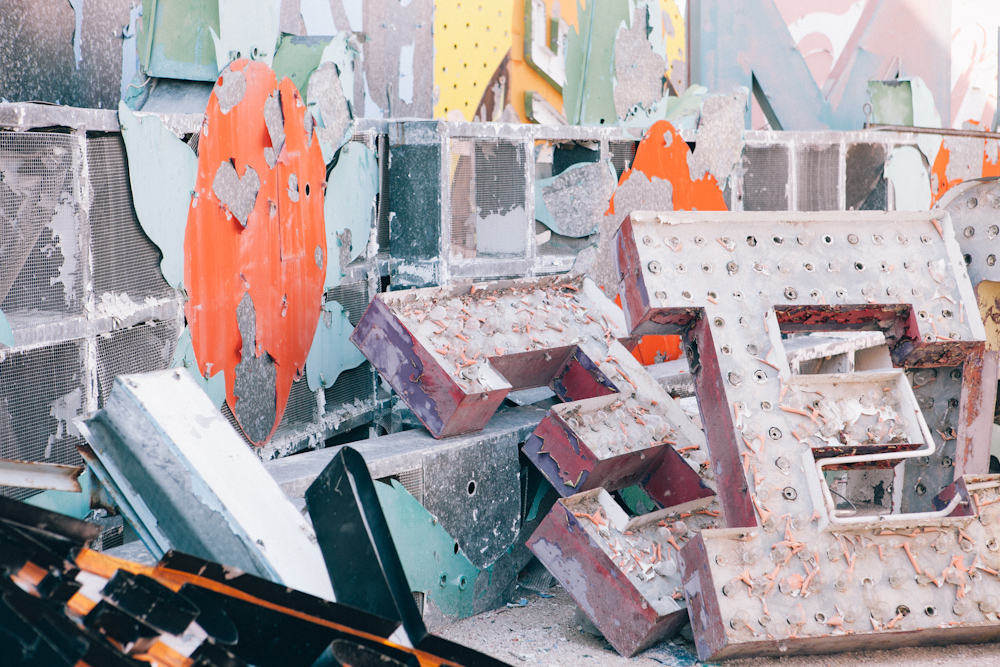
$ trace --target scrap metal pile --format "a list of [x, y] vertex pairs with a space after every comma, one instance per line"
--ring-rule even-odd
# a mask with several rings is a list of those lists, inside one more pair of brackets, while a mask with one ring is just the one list
[[[969, 273], [947, 211], [926, 213], [631, 213], [615, 237], [614, 251], [623, 315], [589, 279], [554, 278], [412, 290], [377, 295], [351, 338], [432, 434], [442, 437], [481, 429], [509, 391], [547, 385], [558, 398], [524, 444], [523, 453], [561, 496], [528, 540], [528, 546], [617, 650], [631, 656], [674, 633], [689, 618], [700, 659], [829, 652], [861, 647], [876, 633], [881, 647], [1000, 639], [1000, 509], [1000, 476], [986, 474], [997, 376]], [[628, 351], [639, 335], [682, 335], [705, 432], [701, 432]], [[879, 331], [885, 343], [852, 361], [852, 373], [792, 375], [784, 341], [816, 331]], [[925, 387], [946, 388], [949, 379], [960, 381], [961, 395], [936, 408]]]

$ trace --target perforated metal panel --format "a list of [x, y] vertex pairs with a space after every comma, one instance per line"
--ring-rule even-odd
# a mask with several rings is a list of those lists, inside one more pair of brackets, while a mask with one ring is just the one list
[[75, 192], [74, 168], [82, 161], [82, 143], [79, 137], [61, 133], [0, 131], [0, 308], [6, 313], [22, 311], [46, 311], [79, 312], [83, 309], [81, 266], [80, 204]]
[[150, 295], [159, 298], [169, 296], [174, 292], [163, 278], [159, 268], [161, 253], [144, 233], [135, 215], [127, 169], [127, 160], [124, 145], [120, 135], [108, 135], [88, 139], [88, 160], [94, 197], [91, 207], [91, 228], [94, 290], [98, 298], [105, 292], [125, 293], [137, 303]]
[[[86, 341], [74, 341], [10, 355], [0, 363], [0, 458], [78, 465], [83, 461], [75, 448], [83, 442], [71, 420], [86, 412], [88, 397]], [[35, 494], [31, 490], [0, 487], [0, 494], [17, 498], [23, 498]]]
[[97, 336], [97, 372], [99, 396], [99, 405], [103, 406], [115, 377], [121, 374], [141, 373], [165, 369], [170, 365], [180, 333], [180, 325], [174, 321], [152, 322]]
[[797, 191], [797, 211], [827, 211], [840, 209], [839, 186], [839, 169], [840, 147], [836, 144], [824, 146], [818, 145], [801, 146], [796, 149]]
[[743, 179], [744, 183], [743, 208], [747, 211], [775, 211], [788, 210], [789, 206], [788, 186], [789, 180], [789, 152], [787, 147], [782, 145], [759, 146], [747, 145], [744, 150], [744, 165], [746, 170]]

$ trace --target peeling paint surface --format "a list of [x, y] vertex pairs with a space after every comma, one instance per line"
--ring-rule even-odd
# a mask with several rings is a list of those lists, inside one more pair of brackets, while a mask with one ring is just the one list
[[198, 171], [198, 158], [191, 148], [165, 127], [157, 116], [151, 115], [139, 118], [122, 102], [119, 107], [119, 119], [128, 157], [129, 176], [135, 210], [144, 232], [158, 247], [163, 256], [159, 264], [165, 280], [175, 288], [181, 288], [184, 272], [184, 245], [185, 229]]
[[308, 95], [309, 106], [319, 125], [314, 132], [322, 147], [324, 161], [328, 163], [332, 160], [336, 151], [349, 140], [353, 127], [352, 116], [335, 63], [325, 61], [312, 73]]
[[712, 175], [719, 184], [725, 183], [733, 171], [740, 163], [743, 151], [743, 139], [744, 117], [748, 102], [749, 92], [744, 89], [727, 96], [709, 96], [702, 101], [701, 115], [698, 126], [695, 150], [687, 157], [691, 178], [702, 178], [706, 173]]
[[578, 238], [592, 234], [596, 231], [602, 218], [601, 213], [615, 191], [616, 185], [616, 174], [609, 160], [599, 162], [574, 164], [556, 177], [545, 179], [538, 179], [535, 184], [535, 218], [557, 234]]
[[77, 258], [79, 251], [78, 234], [75, 207], [67, 202], [58, 206], [47, 226], [51, 229], [53, 245], [41, 248], [43, 253], [50, 253], [59, 251], [63, 259], [59, 267], [59, 275], [50, 278], [51, 284], [59, 283], [63, 285], [65, 301], [67, 305], [72, 305], [76, 297], [75, 283], [77, 268]]
[[[374, 202], [379, 186], [379, 166], [374, 152], [361, 143], [349, 142], [341, 149], [339, 158], [328, 179], [324, 204], [324, 214], [327, 238], [325, 246], [327, 250], [326, 288], [334, 287], [340, 284], [346, 265], [358, 258], [364, 251], [368, 243], [374, 218]], [[341, 240], [344, 230], [350, 232], [345, 249]], [[342, 259], [341, 250], [346, 250]], [[332, 262], [328, 258], [337, 258]]]
[[666, 64], [662, 56], [655, 52], [647, 36], [649, 32], [647, 17], [648, 5], [635, 8], [630, 28], [621, 27], [618, 32], [614, 47], [614, 60], [615, 74], [613, 91], [614, 103], [618, 118], [624, 119], [633, 107], [638, 106], [648, 109], [663, 96], [663, 80]]
[[598, 251], [588, 275], [610, 295], [617, 293], [617, 276], [613, 265], [612, 252], [613, 237], [627, 215], [636, 210], [727, 210], [724, 198], [713, 176], [709, 174], [695, 180], [688, 169], [690, 149], [670, 123], [660, 120], [651, 127], [637, 148], [631, 169], [624, 171], [601, 224]]
[[329, 300], [325, 305], [316, 329], [316, 333], [306, 361], [306, 374], [310, 390], [314, 392], [332, 386], [341, 372], [356, 367], [365, 361], [365, 357], [350, 340], [350, 336], [354, 329], [340, 303]]
[[[315, 248], [327, 246], [323, 214], [325, 169], [319, 144], [306, 128], [304, 102], [289, 78], [278, 84], [274, 73], [263, 63], [239, 60], [230, 67], [246, 79], [246, 92], [226, 115], [221, 110], [216, 88], [210, 99], [200, 141], [196, 196], [191, 203], [185, 240], [185, 286], [190, 296], [185, 308], [200, 376], [224, 371], [227, 403], [254, 444], [262, 444], [274, 431], [283, 416], [292, 382], [301, 377], [319, 317], [326, 265], [316, 261]], [[236, 366], [250, 370], [248, 354], [259, 360], [266, 355], [273, 361], [275, 394], [272, 423], [265, 429], [243, 425], [236, 387], [245, 385]], [[228, 162], [238, 175], [252, 168], [261, 182], [245, 226], [231, 216], [212, 188], [220, 166]], [[274, 169], [268, 165], [264, 151], [271, 143], [263, 112], [265, 100], [278, 89], [286, 138]], [[244, 322], [242, 337], [237, 318], [239, 304], [247, 296], [253, 305], [255, 337]], [[260, 413], [251, 411], [254, 424]]]

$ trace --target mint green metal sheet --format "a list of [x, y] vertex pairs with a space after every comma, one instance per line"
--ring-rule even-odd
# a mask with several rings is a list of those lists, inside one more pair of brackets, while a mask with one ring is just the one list
[[137, 47], [142, 70], [150, 76], [165, 78], [204, 81], [215, 81], [220, 71], [216, 58], [216, 52], [210, 31], [219, 31], [219, 6], [216, 0], [143, 0], [141, 28], [138, 33]]
[[122, 101], [119, 105], [119, 120], [128, 158], [129, 175], [134, 207], [141, 226], [146, 234], [159, 248], [162, 254], [160, 266], [165, 280], [173, 287], [180, 288], [183, 280], [184, 250], [184, 236], [197, 175], [197, 157], [190, 147], [162, 125], [158, 117], [151, 115], [139, 118]]
[[354, 329], [340, 303], [332, 300], [325, 304], [316, 328], [314, 339], [306, 360], [306, 375], [310, 390], [315, 392], [322, 388], [331, 387], [336, 381], [341, 372], [358, 366], [366, 360], [364, 356], [349, 338]]

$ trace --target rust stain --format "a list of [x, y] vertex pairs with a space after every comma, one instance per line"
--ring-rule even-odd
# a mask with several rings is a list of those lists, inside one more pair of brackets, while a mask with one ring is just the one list
[[[319, 143], [306, 128], [305, 105], [293, 83], [285, 77], [279, 84], [273, 71], [263, 63], [241, 59], [230, 64], [223, 76], [239, 72], [246, 78], [245, 94], [224, 114], [218, 98], [222, 77], [209, 99], [199, 146], [198, 178], [186, 229], [184, 283], [190, 295], [185, 310], [201, 374], [225, 371], [227, 403], [236, 414], [235, 378], [242, 347], [236, 314], [241, 299], [249, 293], [256, 313], [255, 357], [270, 354], [276, 369], [276, 407], [269, 435], [253, 443], [260, 446], [272, 436], [283, 416], [292, 382], [301, 377], [319, 317], [327, 262], [323, 204], [325, 169]], [[260, 179], [260, 187], [244, 227], [212, 190], [217, 171], [223, 163], [230, 163], [242, 179], [251, 167]], [[273, 94], [279, 95], [285, 133], [283, 145], [273, 146], [264, 115], [265, 101]], [[264, 149], [280, 151], [271, 166]]]

